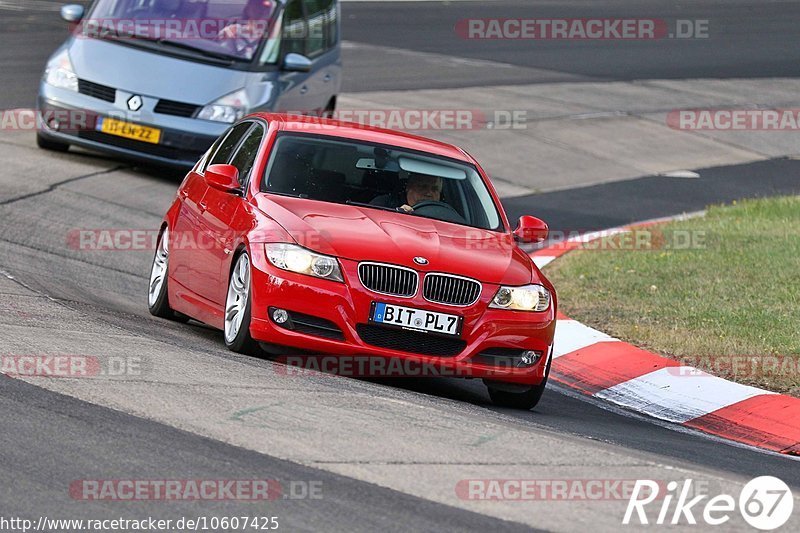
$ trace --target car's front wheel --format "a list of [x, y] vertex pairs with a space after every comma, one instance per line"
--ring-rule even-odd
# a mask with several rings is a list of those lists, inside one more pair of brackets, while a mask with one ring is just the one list
[[547, 378], [545, 378], [541, 384], [531, 387], [526, 390], [516, 391], [511, 391], [501, 385], [495, 386], [487, 384], [488, 392], [491, 399], [494, 404], [499, 406], [525, 410], [533, 409], [539, 402], [543, 394], [546, 387]]
[[168, 294], [168, 275], [169, 253], [169, 229], [165, 228], [158, 241], [151, 268], [150, 281], [148, 291], [148, 306], [151, 314], [162, 318], [184, 322], [188, 321], [188, 317], [176, 312], [169, 307]]
[[66, 143], [61, 142], [48, 139], [41, 135], [41, 133], [37, 133], [37, 137], [36, 138], [38, 147], [45, 150], [60, 152], [65, 152], [69, 150], [70, 145]]
[[535, 386], [527, 387], [521, 385], [496, 382], [485, 380], [490, 398], [495, 405], [517, 409], [528, 410], [533, 409], [540, 401], [545, 390], [551, 368], [552, 360], [547, 359], [544, 377], [541, 383]]
[[251, 306], [251, 268], [249, 256], [245, 250], [236, 259], [230, 277], [224, 312], [224, 337], [226, 346], [233, 351], [240, 353], [255, 354], [258, 350], [257, 342], [250, 336]]

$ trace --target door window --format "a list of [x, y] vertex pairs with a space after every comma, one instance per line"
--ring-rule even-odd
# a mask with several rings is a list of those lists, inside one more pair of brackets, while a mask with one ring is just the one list
[[238, 124], [233, 127], [230, 132], [219, 145], [218, 149], [209, 161], [208, 165], [219, 164], [227, 164], [239, 142], [247, 131], [249, 130], [253, 123], [249, 121]]
[[247, 183], [258, 153], [264, 134], [263, 127], [259, 124], [255, 124], [247, 134], [230, 163], [239, 170], [239, 182], [244, 187]]

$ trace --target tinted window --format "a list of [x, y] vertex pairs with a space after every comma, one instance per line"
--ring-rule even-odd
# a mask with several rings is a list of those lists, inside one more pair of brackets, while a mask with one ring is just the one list
[[256, 124], [248, 133], [230, 163], [239, 170], [239, 182], [242, 186], [246, 184], [253, 167], [264, 134], [264, 130], [260, 125]]
[[306, 23], [303, 12], [303, 8], [301, 0], [291, 0], [287, 5], [285, 9], [283, 21], [282, 52], [284, 56], [289, 53], [305, 54], [305, 44], [307, 33]]
[[228, 163], [234, 150], [243, 136], [252, 125], [252, 122], [244, 122], [233, 127], [229, 134], [224, 138], [216, 152], [209, 162], [209, 165], [218, 164], [224, 164]]
[[335, 3], [331, 0], [304, 0], [307, 15], [309, 36], [306, 51], [308, 56], [312, 57], [321, 53], [330, 47], [330, 34], [331, 30], [330, 25], [332, 19], [335, 22], [335, 14], [332, 18], [331, 12], [335, 12]]

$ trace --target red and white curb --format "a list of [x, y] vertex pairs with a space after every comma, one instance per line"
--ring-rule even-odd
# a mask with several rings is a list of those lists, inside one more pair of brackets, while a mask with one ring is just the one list
[[[800, 399], [729, 381], [623, 342], [559, 313], [555, 336], [551, 379], [579, 392], [655, 418], [678, 424], [741, 443], [789, 455], [800, 456]], [[531, 253], [533, 260], [541, 268], [585, 242], [626, 231], [633, 226], [639, 227], [688, 217], [684, 215], [584, 235]]]

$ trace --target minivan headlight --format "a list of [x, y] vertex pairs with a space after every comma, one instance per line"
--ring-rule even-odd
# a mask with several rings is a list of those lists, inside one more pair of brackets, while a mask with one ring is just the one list
[[203, 107], [198, 114], [197, 118], [206, 120], [219, 122], [232, 123], [240, 119], [247, 113], [249, 106], [249, 102], [246, 93], [244, 89], [240, 89], [221, 98]]
[[493, 308], [540, 312], [549, 309], [551, 297], [549, 290], [541, 285], [536, 284], [532, 284], [521, 287], [513, 287], [501, 286], [495, 295], [489, 307]]
[[66, 50], [64, 50], [47, 65], [44, 76], [46, 83], [51, 86], [70, 90], [78, 92], [78, 79], [75, 73]]
[[312, 276], [342, 282], [343, 278], [338, 261], [335, 257], [316, 253], [297, 245], [285, 243], [270, 243], [265, 245], [268, 259], [274, 266], [281, 269]]

